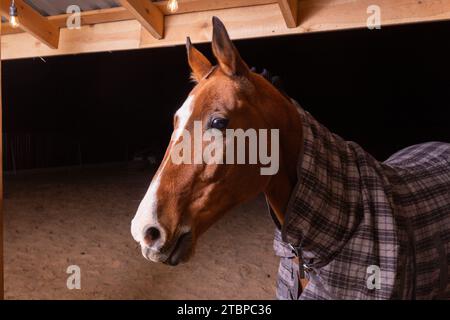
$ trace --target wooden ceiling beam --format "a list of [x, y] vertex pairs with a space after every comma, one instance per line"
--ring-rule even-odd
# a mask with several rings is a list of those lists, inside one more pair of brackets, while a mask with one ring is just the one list
[[229, 0], [225, 1], [203, 0], [179, 0], [178, 2], [179, 6], [177, 11], [173, 13], [168, 10], [167, 5], [168, 1], [161, 1], [155, 2], [155, 5], [166, 15], [180, 14], [184, 13], [199, 12], [213, 10], [232, 8], [254, 6], [276, 3], [278, 0]]
[[157, 39], [162, 39], [164, 35], [164, 15], [161, 11], [155, 4], [148, 0], [119, 0], [120, 4], [130, 12], [141, 24], [151, 35]]
[[[85, 11], [80, 13], [81, 17], [81, 25], [92, 25], [102, 23], [120, 21], [126, 20], [130, 20], [134, 19], [133, 14], [124, 7], [117, 7], [113, 8], [101, 9]], [[67, 20], [71, 14], [61, 14], [63, 15], [49, 16], [47, 19], [56, 25], [61, 28], [65, 28], [67, 25]]]
[[[51, 48], [54, 49], [58, 48], [60, 29], [46, 18], [41, 15], [22, 0], [14, 0], [18, 11], [18, 17], [20, 24], [20, 28], [32, 35], [37, 39]], [[10, 1], [0, 1], [0, 12], [4, 17], [9, 18], [9, 13]]]
[[278, 3], [284, 19], [288, 28], [294, 28], [298, 26], [298, 0], [278, 0]]
[[1, 33], [2, 35], [13, 34], [21, 33], [26, 32], [19, 27], [20, 28], [15, 28], [11, 26], [9, 22], [4, 22], [6, 23], [1, 23], [2, 27], [1, 28]]

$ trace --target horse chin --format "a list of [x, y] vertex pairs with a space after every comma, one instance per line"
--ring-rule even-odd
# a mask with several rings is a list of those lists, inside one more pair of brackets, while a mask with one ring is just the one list
[[182, 262], [187, 262], [191, 256], [193, 245], [193, 239], [192, 232], [188, 232], [181, 235], [177, 240], [175, 244], [173, 249], [164, 263], [171, 266], [175, 266]]

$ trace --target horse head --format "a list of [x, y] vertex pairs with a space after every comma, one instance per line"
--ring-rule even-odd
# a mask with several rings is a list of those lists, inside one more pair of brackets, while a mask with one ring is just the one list
[[[286, 177], [295, 174], [295, 165], [286, 165], [299, 154], [296, 146], [292, 147], [293, 141], [298, 139], [298, 131], [295, 139], [289, 138], [289, 130], [297, 130], [298, 115], [287, 97], [266, 79], [267, 75], [260, 75], [249, 69], [231, 40], [222, 22], [214, 16], [212, 47], [217, 63], [216, 67], [187, 40], [187, 55], [193, 78], [196, 84], [184, 103], [174, 116], [173, 123], [174, 131], [161, 164], [154, 176], [132, 222], [131, 231], [135, 240], [140, 243], [143, 255], [148, 260], [175, 265], [192, 257], [197, 240], [208, 228], [233, 207], [264, 192], [281, 219], [286, 196], [295, 182]], [[259, 153], [249, 141], [256, 137], [265, 141], [259, 141]], [[233, 142], [243, 133], [244, 144], [242, 148]], [[291, 148], [290, 152], [294, 157], [283, 155], [283, 148]], [[282, 141], [275, 134], [280, 133]], [[261, 162], [261, 155], [267, 156]]]

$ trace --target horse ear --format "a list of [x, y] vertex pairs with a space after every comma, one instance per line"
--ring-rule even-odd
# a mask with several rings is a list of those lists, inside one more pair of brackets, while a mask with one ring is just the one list
[[212, 46], [213, 52], [218, 61], [221, 68], [224, 73], [230, 76], [234, 76], [237, 75], [241, 76], [246, 75], [249, 71], [248, 67], [242, 59], [239, 54], [236, 48], [232, 42], [223, 23], [218, 18], [214, 16], [213, 19], [213, 35]]
[[193, 46], [189, 37], [186, 38], [186, 43], [188, 62], [191, 68], [192, 72], [192, 76], [194, 80], [198, 82], [211, 70], [212, 66], [208, 59], [199, 51]]

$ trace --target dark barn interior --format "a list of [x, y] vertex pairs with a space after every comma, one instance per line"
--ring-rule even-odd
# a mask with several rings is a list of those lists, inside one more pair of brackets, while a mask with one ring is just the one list
[[[210, 247], [232, 245], [231, 239], [214, 244], [214, 237], [226, 233], [238, 224], [245, 228], [248, 217], [239, 223], [227, 217], [223, 224], [211, 230], [192, 265], [173, 270], [163, 266], [151, 266], [142, 259], [129, 234], [129, 222], [150, 180], [152, 169], [133, 171], [125, 166], [103, 170], [82, 169], [94, 164], [126, 163], [144, 156], [159, 162], [171, 134], [173, 113], [182, 103], [192, 87], [184, 46], [168, 48], [3, 61], [3, 113], [5, 189], [6, 257], [6, 297], [23, 298], [33, 297], [160, 298], [249, 298], [271, 298], [274, 294], [272, 281], [263, 282], [276, 274], [277, 262], [271, 250], [273, 228], [261, 202], [245, 205], [243, 210], [261, 219], [255, 231], [264, 238], [262, 251], [254, 253], [250, 260], [269, 256], [270, 260], [249, 267], [243, 262], [232, 270], [227, 269], [228, 259]], [[330, 129], [347, 139], [355, 141], [381, 161], [407, 145], [436, 140], [450, 142], [450, 23], [442, 22], [383, 28], [379, 30], [354, 30], [238, 41], [235, 42], [243, 58], [259, 70], [265, 68], [282, 77], [288, 94]], [[68, 292], [64, 287], [65, 269], [71, 262], [89, 267], [87, 289], [81, 293]], [[33, 240], [30, 235], [23, 236], [27, 228], [49, 241], [43, 245], [59, 242], [68, 246], [45, 251], [34, 251], [29, 247]], [[240, 275], [241, 279], [251, 279], [256, 287], [248, 290], [233, 290], [225, 288], [230, 283], [227, 272]], [[167, 292], [149, 290], [166, 286], [164, 279], [182, 279], [189, 270], [193, 285], [167, 287]], [[215, 279], [214, 274], [224, 286], [215, 294], [194, 282], [200, 279]], [[106, 225], [118, 215], [117, 223], [109, 225], [110, 238], [98, 235], [99, 224], [106, 219]], [[33, 251], [40, 262], [52, 257], [57, 259], [42, 268], [27, 261]], [[75, 167], [58, 173], [49, 170], [38, 174], [28, 170], [52, 167]], [[43, 280], [27, 285], [27, 280], [38, 268]], [[65, 228], [76, 232], [70, 237], [60, 240], [56, 234]], [[212, 58], [210, 44], [201, 44], [196, 47]], [[261, 240], [249, 239], [248, 246], [261, 247]], [[115, 270], [107, 272], [108, 281], [98, 269], [105, 267]], [[146, 271], [149, 282], [136, 284]], [[215, 260], [215, 269], [203, 262]], [[245, 251], [239, 251], [234, 258], [247, 255]], [[29, 197], [37, 199], [32, 203], [23, 203]], [[246, 232], [233, 231], [237, 238]]]
[[[182, 103], [192, 87], [184, 46], [166, 48], [121, 52], [16, 60], [4, 62], [4, 92], [5, 170], [10, 171], [14, 166], [11, 153], [16, 147], [15, 163], [16, 169], [62, 166], [131, 160], [135, 154], [148, 150], [158, 157], [163, 153], [171, 131], [173, 113]], [[248, 64], [260, 70], [265, 68], [281, 77], [289, 94], [332, 130], [349, 140], [356, 141], [381, 160], [402, 147], [429, 140], [450, 140], [449, 120], [450, 80], [448, 76], [450, 45], [446, 40], [449, 35], [449, 22], [385, 28], [379, 31], [358, 30], [240, 41], [236, 41], [237, 47]], [[210, 44], [199, 44], [198, 48], [212, 58]]]

